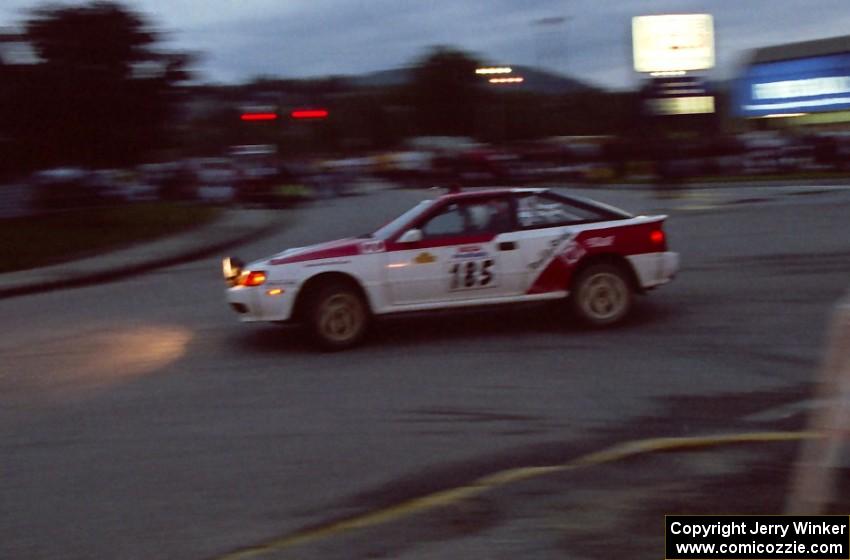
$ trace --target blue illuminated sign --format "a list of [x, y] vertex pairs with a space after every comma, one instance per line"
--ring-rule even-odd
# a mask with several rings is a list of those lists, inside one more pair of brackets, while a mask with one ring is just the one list
[[747, 117], [846, 110], [850, 109], [850, 53], [838, 54], [784, 61], [761, 63], [750, 66], [736, 81], [734, 88], [735, 105], [738, 115]]

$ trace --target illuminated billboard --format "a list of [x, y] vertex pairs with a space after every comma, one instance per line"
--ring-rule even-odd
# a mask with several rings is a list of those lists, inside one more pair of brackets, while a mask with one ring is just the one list
[[715, 112], [715, 101], [713, 96], [707, 95], [703, 96], [662, 98], [651, 99], [647, 101], [647, 107], [652, 114], [659, 115], [683, 115], [710, 114]]
[[737, 112], [740, 116], [753, 117], [773, 116], [804, 113], [841, 111], [850, 109], [850, 52], [828, 55], [753, 64], [736, 81], [734, 90]]
[[673, 77], [655, 77], [647, 81], [641, 93], [644, 100], [644, 108], [649, 114], [661, 116], [674, 115], [687, 115], [710, 114], [715, 112], [715, 98], [709, 91], [703, 79], [695, 76], [677, 76]]
[[673, 15], [640, 16], [632, 18], [632, 30], [634, 67], [637, 72], [653, 73], [702, 70], [713, 68], [715, 61], [713, 19], [710, 14], [679, 14]]

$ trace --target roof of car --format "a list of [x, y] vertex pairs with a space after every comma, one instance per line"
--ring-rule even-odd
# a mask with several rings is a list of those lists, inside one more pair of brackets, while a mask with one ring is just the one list
[[465, 190], [451, 191], [439, 197], [443, 200], [452, 200], [469, 198], [473, 198], [481, 196], [485, 196], [502, 195], [520, 193], [536, 193], [545, 192], [549, 189], [543, 188], [524, 188], [501, 187], [497, 188], [473, 188]]

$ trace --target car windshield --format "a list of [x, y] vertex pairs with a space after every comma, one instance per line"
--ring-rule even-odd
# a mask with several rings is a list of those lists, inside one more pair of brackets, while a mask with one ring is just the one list
[[434, 200], [426, 200], [421, 202], [407, 211], [375, 231], [372, 235], [373, 238], [386, 240], [396, 233], [400, 229], [420, 215], [433, 205]]

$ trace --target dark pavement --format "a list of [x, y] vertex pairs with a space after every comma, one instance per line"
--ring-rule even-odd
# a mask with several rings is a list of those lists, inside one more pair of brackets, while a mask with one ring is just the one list
[[[808, 398], [823, 347], [829, 310], [846, 290], [850, 261], [846, 230], [850, 196], [839, 190], [803, 196], [779, 196], [755, 203], [710, 205], [695, 210], [633, 193], [599, 192], [596, 197], [640, 211], [671, 210], [667, 228], [671, 246], [683, 254], [683, 273], [674, 283], [642, 298], [631, 322], [610, 331], [587, 331], [541, 309], [503, 310], [397, 319], [380, 324], [365, 346], [342, 354], [316, 354], [298, 331], [237, 323], [224, 304], [217, 259], [202, 260], [107, 284], [0, 301], [4, 316], [15, 318], [0, 343], [0, 558], [211, 558], [319, 523], [379, 508], [505, 468], [568, 460], [625, 439], [797, 428], [801, 422], [797, 405]], [[432, 526], [418, 517], [393, 527], [391, 539], [382, 527], [356, 534], [346, 557], [517, 557], [600, 557], [598, 536], [614, 525], [635, 538], [635, 557], [659, 557], [654, 548], [663, 520], [657, 512], [688, 513], [695, 506], [718, 507], [723, 504], [699, 501], [717, 480], [740, 481], [756, 503], [773, 504], [785, 490], [778, 472], [768, 490], [747, 478], [763, 464], [786, 464], [794, 445], [775, 443], [693, 453], [655, 455], [529, 481], [467, 505]], [[288, 229], [236, 251], [247, 261], [289, 247], [367, 231], [410, 206], [422, 193], [389, 191], [317, 203], [295, 214]], [[295, 554], [299, 559], [315, 552], [316, 542]], [[721, 513], [742, 513], [738, 500]]]

